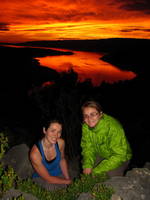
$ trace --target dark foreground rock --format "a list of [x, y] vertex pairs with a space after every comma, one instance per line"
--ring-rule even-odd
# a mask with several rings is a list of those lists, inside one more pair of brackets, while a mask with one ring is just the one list
[[36, 197], [31, 194], [28, 194], [19, 190], [13, 189], [14, 188], [11, 189], [4, 194], [6, 195], [3, 196], [1, 200], [12, 200], [12, 198], [16, 198], [22, 195], [25, 199], [26, 200], [38, 200]]
[[106, 185], [111, 186], [114, 188], [116, 195], [117, 195], [124, 200], [150, 200], [150, 170], [145, 168], [134, 168], [134, 169], [128, 172], [125, 177], [113, 177], [109, 180], [105, 182]]
[[[113, 193], [111, 200], [150, 200], [150, 170], [147, 168], [135, 168], [129, 171], [128, 171], [125, 177], [118, 177], [120, 176], [113, 177], [105, 182], [103, 183], [105, 184], [109, 187], [111, 187], [114, 189], [115, 193], [114, 195]], [[79, 196], [78, 200], [84, 200], [86, 195], [86, 198], [89, 200], [93, 200], [93, 196], [92, 198], [91, 194], [86, 193], [83, 193]], [[148, 164], [147, 162], [145, 166], [149, 166], [149, 162]]]
[[25, 144], [21, 144], [13, 147], [5, 154], [2, 160], [2, 161], [6, 167], [8, 165], [13, 167], [14, 170], [19, 177], [23, 179], [31, 177], [32, 173], [33, 173], [33, 169], [29, 160], [29, 147]]

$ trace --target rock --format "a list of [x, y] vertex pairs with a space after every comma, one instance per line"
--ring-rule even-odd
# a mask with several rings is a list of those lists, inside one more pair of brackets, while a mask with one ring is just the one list
[[125, 177], [113, 177], [105, 182], [106, 185], [109, 186], [113, 187], [115, 191], [115, 194], [122, 198], [124, 200], [150, 200], [150, 172], [148, 169], [144, 168], [135, 168], [128, 172]]
[[33, 169], [29, 160], [29, 149], [27, 145], [25, 144], [21, 144], [13, 147], [5, 154], [2, 160], [2, 161], [4, 165], [5, 166], [9, 165], [13, 167], [14, 170], [19, 177], [23, 179], [31, 177], [32, 173], [33, 173]]
[[28, 194], [19, 190], [13, 189], [14, 188], [11, 189], [5, 193], [5, 194], [2, 198], [1, 200], [12, 200], [12, 198], [16, 198], [22, 195], [24, 195], [22, 196], [26, 199], [24, 200], [38, 200], [36, 197], [31, 194]]
[[113, 194], [111, 198], [111, 200], [121, 200], [123, 199], [119, 196], [115, 194]]
[[80, 158], [79, 157], [75, 157], [75, 158], [68, 160], [68, 167], [70, 176], [72, 179], [77, 178], [80, 176], [80, 170], [81, 172], [80, 165]]
[[78, 198], [77, 200], [94, 200], [95, 198], [94, 199], [90, 193], [81, 193]]
[[144, 166], [144, 168], [146, 168], [150, 170], [150, 162], [146, 162]]
[[[103, 183], [104, 184], [109, 187], [111, 187], [114, 189], [115, 193], [112, 195], [111, 200], [150, 200], [150, 170], [146, 168], [133, 168], [132, 170], [128, 171], [124, 177], [119, 176], [113, 177]], [[87, 199], [89, 200], [93, 200], [93, 198], [90, 193], [82, 193], [77, 200]], [[98, 185], [102, 183], [97, 184]]]

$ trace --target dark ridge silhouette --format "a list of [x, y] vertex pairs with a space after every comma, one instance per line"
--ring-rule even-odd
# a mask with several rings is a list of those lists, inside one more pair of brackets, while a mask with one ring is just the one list
[[133, 46], [149, 46], [150, 44], [150, 40], [148, 39], [141, 39], [123, 38], [111, 38], [109, 39], [90, 40], [57, 40], [49, 41], [51, 40], [45, 41], [33, 41], [21, 43], [14, 43], [17, 45], [33, 46], [38, 47], [55, 47], [71, 49], [78, 50], [91, 51], [95, 51], [106, 52], [113, 51], [121, 47], [122, 48], [128, 48], [130, 51], [130, 47]]

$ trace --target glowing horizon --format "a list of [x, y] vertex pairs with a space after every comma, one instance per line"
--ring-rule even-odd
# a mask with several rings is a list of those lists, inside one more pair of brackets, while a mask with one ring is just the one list
[[74, 1], [68, 0], [62, 0], [61, 2], [58, 0], [53, 1], [49, 0], [24, 1], [16, 0], [6, 0], [0, 3], [0, 42], [21, 42], [41, 40], [62, 40], [75, 39], [94, 39], [117, 38], [131, 38], [150, 39], [150, 6], [147, 0], [141, 0], [139, 3], [133, 0], [128, 0], [125, 2], [122, 0], [108, 0], [107, 2], [103, 0], [99, 1], [95, 0], [78, 0]]

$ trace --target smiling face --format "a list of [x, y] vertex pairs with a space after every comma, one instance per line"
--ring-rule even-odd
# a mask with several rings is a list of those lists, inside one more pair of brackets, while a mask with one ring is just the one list
[[99, 121], [102, 115], [102, 113], [99, 113], [97, 109], [93, 107], [84, 107], [83, 112], [83, 118], [85, 123], [91, 128], [95, 127]]
[[60, 138], [62, 130], [62, 125], [56, 122], [52, 122], [54, 123], [51, 123], [49, 127], [46, 129], [44, 126], [43, 131], [43, 132], [45, 135], [45, 139], [46, 139], [48, 143], [55, 144], [57, 142], [58, 138]]

